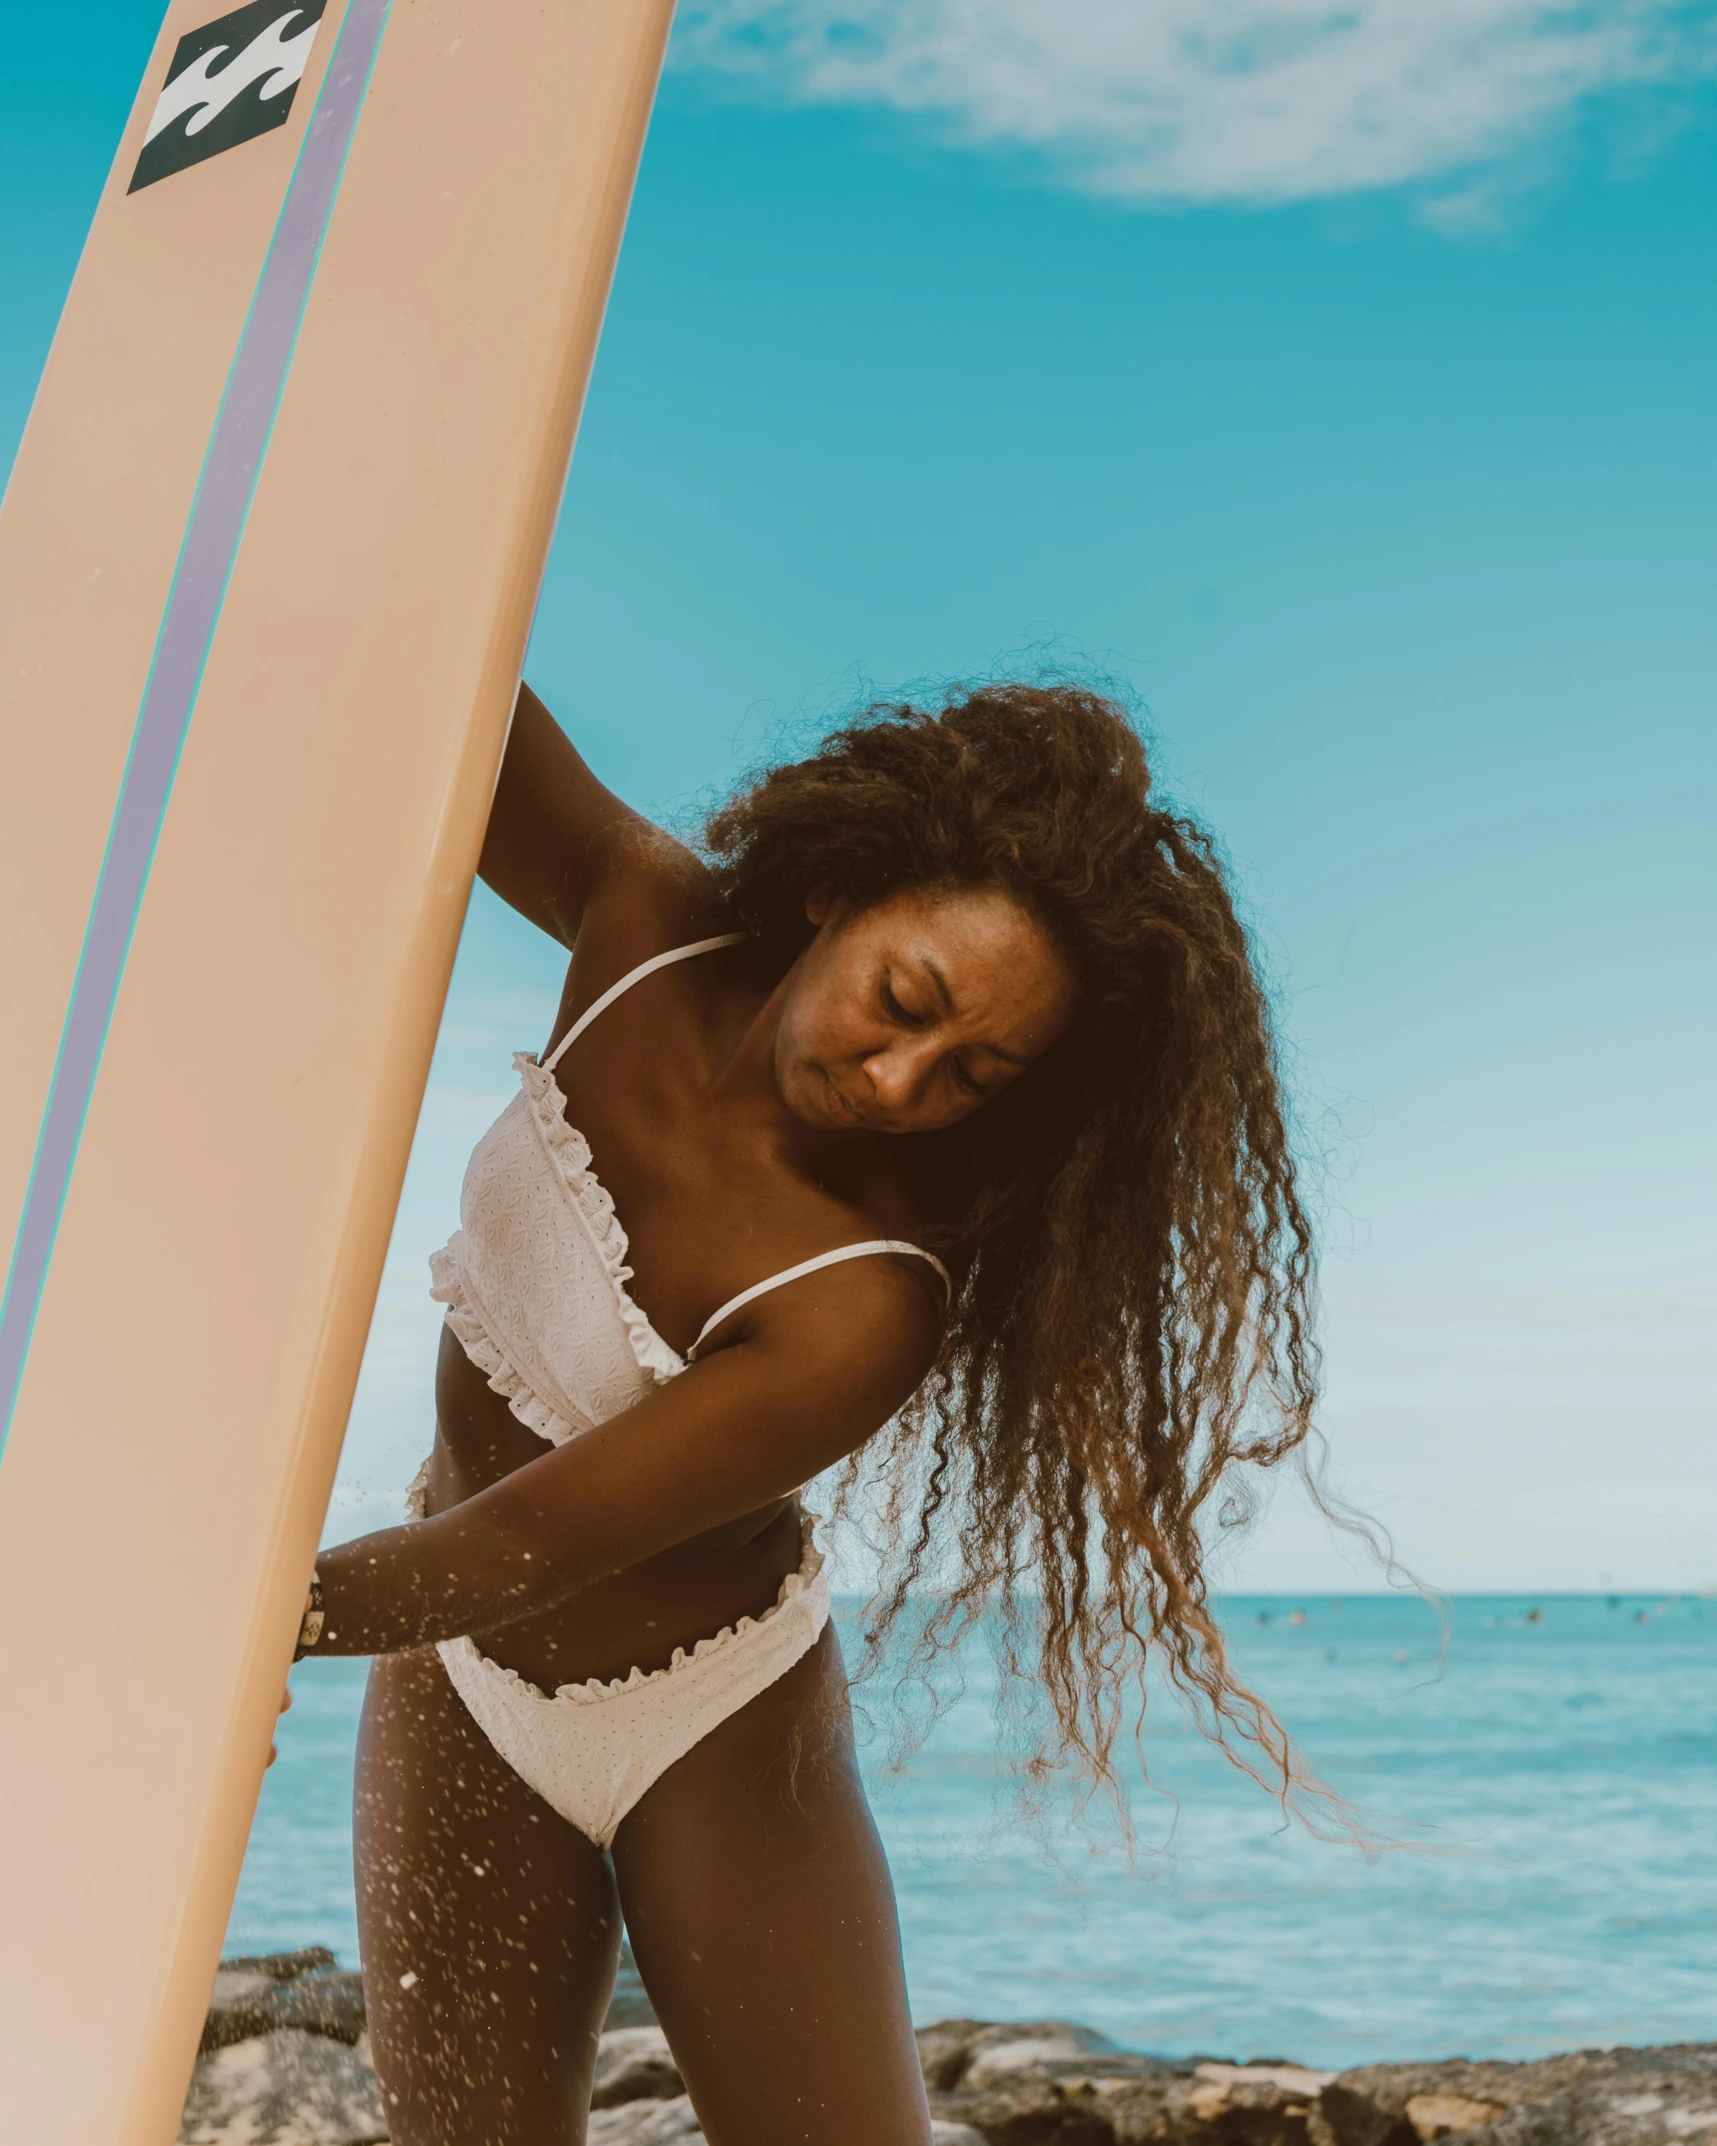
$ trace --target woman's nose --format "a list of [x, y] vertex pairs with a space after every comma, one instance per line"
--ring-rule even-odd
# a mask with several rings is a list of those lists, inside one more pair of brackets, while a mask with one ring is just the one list
[[908, 1039], [898, 1039], [874, 1053], [865, 1062], [865, 1069], [879, 1105], [890, 1113], [899, 1113], [909, 1108], [915, 1099], [923, 1080], [923, 1069]]

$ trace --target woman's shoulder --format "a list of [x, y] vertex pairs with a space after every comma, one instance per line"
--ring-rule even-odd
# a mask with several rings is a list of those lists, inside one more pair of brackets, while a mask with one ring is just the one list
[[586, 904], [575, 948], [575, 959], [593, 975], [601, 968], [613, 968], [613, 980], [630, 968], [653, 957], [733, 928], [712, 873], [684, 843], [651, 822], [640, 820], [626, 827]]
[[941, 1270], [911, 1242], [882, 1226], [871, 1209], [825, 1193], [796, 1199], [783, 1188], [761, 1188], [741, 1213], [729, 1213], [730, 1251], [744, 1245], [726, 1273], [711, 1274], [707, 1293], [721, 1300], [721, 1310], [703, 1327], [699, 1357], [747, 1340], [785, 1345], [800, 1366], [844, 1385], [880, 1378], [892, 1391], [885, 1414], [892, 1412], [921, 1379], [939, 1347], [948, 1304]]
[[939, 1325], [948, 1301], [943, 1269], [920, 1241], [927, 1231], [906, 1178], [883, 1148], [855, 1168], [852, 1177], [832, 1184], [826, 1174], [813, 1178], [795, 1173], [791, 1191], [784, 1181], [769, 1189], [776, 1271], [838, 1264], [843, 1271], [833, 1278], [838, 1292], [855, 1309], [862, 1304], [886, 1326], [896, 1322], [903, 1300], [911, 1299]]

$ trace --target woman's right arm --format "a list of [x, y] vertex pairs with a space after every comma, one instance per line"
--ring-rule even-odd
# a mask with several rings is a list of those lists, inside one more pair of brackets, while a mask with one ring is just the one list
[[645, 872], [668, 838], [599, 782], [529, 685], [521, 685], [479, 864], [480, 876], [504, 901], [570, 949], [588, 903], [600, 880], [632, 863]]
[[317, 1560], [324, 1620], [314, 1652], [325, 1655], [381, 1654], [488, 1630], [556, 1606], [587, 1586], [729, 1521], [768, 1509], [858, 1448], [906, 1402], [930, 1367], [940, 1341], [941, 1315], [922, 1279], [895, 1261], [866, 1260], [804, 1278], [750, 1308], [734, 1342], [726, 1343], [625, 1412], [544, 1453], [462, 1502], [431, 1518], [367, 1535], [322, 1553]]

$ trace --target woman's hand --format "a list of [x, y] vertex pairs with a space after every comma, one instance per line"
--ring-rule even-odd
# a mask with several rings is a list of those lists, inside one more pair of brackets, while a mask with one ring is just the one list
[[[282, 1716], [292, 1706], [292, 1696], [289, 1687], [283, 1693], [277, 1713]], [[277, 1748], [272, 1742], [266, 1766], [272, 1766], [278, 1755]]]

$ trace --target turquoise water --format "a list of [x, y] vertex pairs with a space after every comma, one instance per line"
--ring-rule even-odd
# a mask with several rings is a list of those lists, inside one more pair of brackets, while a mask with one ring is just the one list
[[[1436, 1617], [1414, 1598], [1228, 1600], [1222, 1614], [1243, 1670], [1275, 1705], [1316, 1769], [1393, 1836], [1432, 1846], [1375, 1860], [1284, 1828], [1271, 1802], [1163, 1710], [1148, 1747], [1154, 1789], [1134, 1785], [1138, 1856], [1102, 1844], [1061, 1805], [1028, 1826], [995, 1757], [986, 1659], [968, 1662], [968, 1689], [905, 1771], [889, 1773], [882, 1733], [868, 1744], [874, 1802], [896, 1876], [915, 2017], [1076, 2018], [1138, 2048], [1347, 2065], [1379, 2058], [1467, 2053], [1522, 2058], [1580, 2046], [1717, 2038], [1717, 1599], [1461, 1598], [1441, 1673]], [[365, 1664], [303, 1664], [260, 1808], [231, 1925], [228, 1949], [253, 1951], [323, 1942], [355, 1964], [348, 1804], [352, 1748]]]

